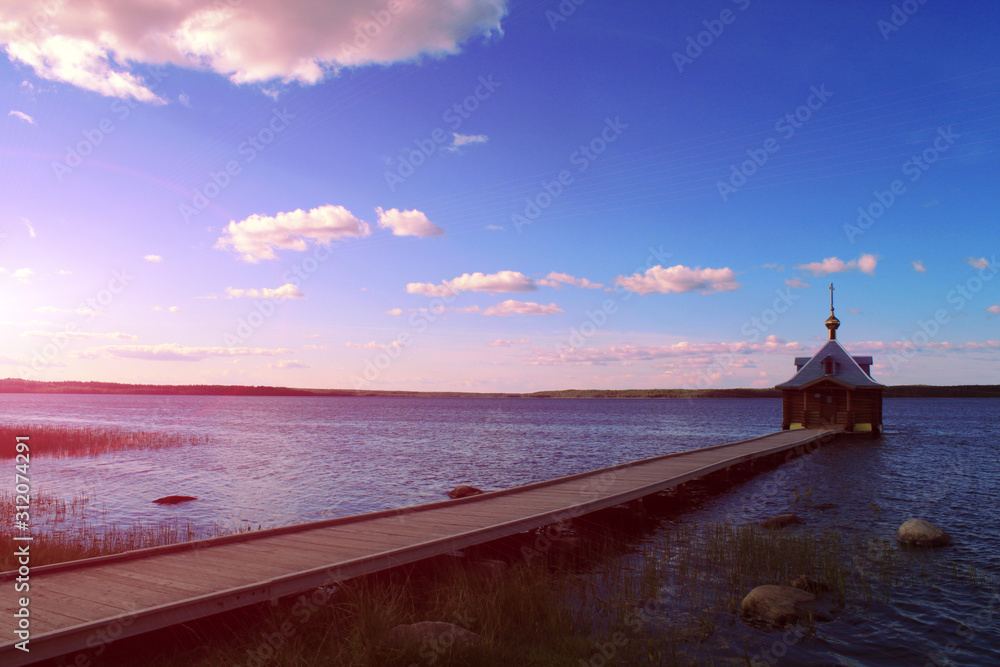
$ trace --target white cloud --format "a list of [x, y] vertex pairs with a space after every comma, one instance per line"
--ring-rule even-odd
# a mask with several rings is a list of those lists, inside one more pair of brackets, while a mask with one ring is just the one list
[[502, 226], [500, 226], [496, 225], [490, 224], [486, 226], [486, 229], [492, 231], [506, 231], [506, 229]]
[[1000, 315], [1000, 305], [995, 305], [988, 307], [986, 310], [991, 313], [995, 314]]
[[29, 115], [23, 112], [16, 110], [10, 110], [8, 115], [13, 116], [23, 121], [36, 126], [35, 120]]
[[30, 238], [36, 238], [36, 233], [34, 228], [30, 220], [26, 218], [22, 217], [21, 219], [28, 229]]
[[937, 350], [945, 352], [986, 351], [1000, 350], [1000, 341], [994, 340], [979, 342], [971, 341], [964, 343], [954, 343], [947, 341], [931, 341], [921, 344], [917, 344], [911, 341], [866, 341], [846, 344], [847, 349], [857, 352], [895, 350], [911, 350], [915, 348]]
[[980, 269], [985, 269], [990, 267], [990, 261], [984, 257], [978, 258], [968, 257], [968, 262], [973, 268]]
[[529, 344], [531, 340], [522, 338], [517, 340], [497, 339], [493, 340], [487, 343], [488, 346], [497, 347], [509, 347], [516, 344]]
[[153, 254], [148, 254], [144, 256], [143, 255], [143, 259], [148, 262], [155, 263], [160, 263], [164, 260], [161, 256]]
[[395, 208], [385, 211], [380, 207], [375, 209], [378, 215], [378, 223], [381, 228], [390, 228], [395, 236], [415, 236], [420, 237], [445, 236], [445, 230], [430, 221], [425, 214], [417, 210], [400, 211]]
[[12, 278], [23, 284], [27, 284], [35, 275], [34, 271], [28, 268], [21, 268], [14, 271], [11, 275]]
[[796, 276], [791, 279], [786, 279], [784, 282], [785, 285], [794, 288], [804, 288], [809, 287], [809, 284], [805, 283], [800, 277]]
[[[690, 360], [684, 363], [691, 367], [707, 367], [712, 364], [717, 364], [717, 355], [739, 355], [759, 353], [787, 354], [807, 349], [799, 342], [788, 342], [773, 335], [768, 335], [762, 342], [752, 343], [745, 341], [709, 343], [701, 343], [679, 342], [671, 345], [649, 346], [621, 345], [604, 348], [588, 348], [565, 351], [544, 351], [528, 363], [535, 365], [555, 365], [568, 364], [597, 365], [616, 364], [672, 358], [681, 358]], [[734, 365], [745, 366], [753, 366], [749, 359], [735, 360]]]
[[27, 337], [53, 339], [65, 338], [72, 339], [99, 339], [122, 340], [134, 340], [138, 338], [136, 335], [119, 332], [101, 333], [94, 332], [66, 331], [53, 332], [49, 331], [25, 331], [20, 336]]
[[198, 361], [210, 357], [251, 356], [273, 356], [290, 353], [288, 349], [249, 348], [243, 347], [191, 347], [173, 343], [156, 345], [132, 345], [106, 346], [89, 350], [93, 353], [102, 353], [115, 357], [141, 359], [159, 361]]
[[181, 308], [176, 306], [170, 306], [167, 310], [171, 313], [176, 313], [181, 312]]
[[735, 273], [727, 267], [718, 269], [696, 267], [692, 268], [681, 265], [677, 265], [667, 268], [657, 265], [646, 270], [644, 274], [634, 274], [630, 276], [620, 276], [615, 279], [616, 284], [630, 291], [643, 295], [653, 293], [682, 293], [698, 291], [704, 294], [726, 291], [734, 291], [741, 286], [735, 279]]
[[372, 349], [383, 350], [392, 347], [397, 347], [401, 344], [397, 341], [387, 344], [379, 344], [374, 341], [370, 341], [362, 344], [349, 342], [345, 343], [345, 346], [354, 349]]
[[924, 274], [927, 270], [923, 265], [921, 261], [917, 260], [912, 262], [913, 270]]
[[869, 275], [873, 274], [877, 264], [877, 256], [870, 254], [863, 254], [857, 259], [846, 262], [836, 257], [829, 257], [824, 259], [820, 262], [814, 262], [797, 266], [797, 269], [809, 271], [815, 276], [858, 270]]
[[275, 259], [274, 249], [306, 251], [310, 244], [328, 244], [338, 239], [363, 237], [370, 234], [369, 225], [356, 217], [343, 207], [328, 204], [307, 211], [299, 210], [279, 213], [275, 216], [252, 215], [239, 222], [231, 221], [215, 244], [215, 248], [224, 249], [231, 247], [240, 254], [244, 261], [255, 263], [261, 260]]
[[249, 289], [239, 289], [231, 287], [226, 287], [226, 299], [239, 298], [287, 299], [302, 299], [306, 297], [297, 286], [291, 283], [287, 283], [277, 288]]
[[393, 308], [387, 311], [386, 310], [386, 314], [394, 316], [399, 316], [403, 314], [403, 310], [400, 308]]
[[319, 351], [328, 349], [328, 346], [324, 344], [308, 344], [303, 346], [302, 350], [313, 351]]
[[292, 368], [301, 369], [308, 367], [302, 362], [298, 360], [278, 360], [277, 362], [269, 363], [268, 368], [279, 369]]
[[548, 315], [565, 312], [554, 303], [544, 305], [533, 302], [525, 302], [508, 299], [498, 304], [489, 307], [483, 310], [483, 315], [488, 316], [534, 315]]
[[133, 3], [116, 0], [92, 0], [86, 3], [26, 0], [5, 4], [0, 41], [10, 59], [31, 67], [40, 78], [64, 82], [108, 96], [158, 103], [166, 102], [152, 90], [158, 77], [141, 64], [172, 65], [215, 72], [238, 84], [274, 81], [314, 84], [345, 67], [389, 64], [411, 60], [424, 55], [441, 56], [457, 53], [462, 43], [477, 35], [501, 33], [500, 20], [507, 12], [507, 0], [429, 0], [388, 3], [384, 0], [342, 0], [322, 3], [309, 0], [219, 2], [215, 0], [186, 0], [177, 2]]
[[584, 278], [577, 278], [565, 273], [550, 272], [546, 277], [537, 281], [538, 285], [548, 286], [558, 288], [565, 284], [588, 289], [599, 289], [604, 288], [602, 284], [592, 282], [588, 279]]
[[470, 274], [466, 273], [449, 281], [444, 281], [440, 284], [426, 283], [409, 283], [406, 288], [408, 293], [423, 294], [427, 296], [438, 297], [452, 296], [462, 291], [503, 292], [522, 292], [533, 291], [538, 288], [532, 280], [520, 272], [506, 270], [491, 274], [485, 274], [478, 272]]
[[87, 315], [96, 314], [96, 311], [86, 306], [79, 306], [74, 309], [63, 309], [50, 306], [42, 306], [35, 308], [35, 312], [44, 313], [76, 314], [81, 315]]
[[464, 135], [457, 133], [453, 133], [453, 142], [451, 146], [448, 146], [446, 150], [453, 152], [459, 152], [463, 146], [487, 143], [489, 139], [487, 135]]
[[178, 96], [178, 101], [184, 106], [189, 108], [191, 107], [190, 100], [190, 96], [185, 93], [180, 93]]

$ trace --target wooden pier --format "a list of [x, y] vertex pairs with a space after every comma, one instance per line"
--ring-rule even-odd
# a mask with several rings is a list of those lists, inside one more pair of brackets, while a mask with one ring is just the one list
[[[90, 658], [102, 639], [132, 636], [412, 562], [548, 525], [637, 499], [729, 467], [788, 450], [831, 441], [838, 431], [801, 429], [774, 433], [749, 440], [661, 456], [471, 497], [240, 534], [32, 568], [29, 592], [15, 592], [16, 571], [0, 574], [0, 665], [13, 667], [80, 651]], [[16, 609], [20, 597], [30, 598], [30, 653], [18, 649]]]

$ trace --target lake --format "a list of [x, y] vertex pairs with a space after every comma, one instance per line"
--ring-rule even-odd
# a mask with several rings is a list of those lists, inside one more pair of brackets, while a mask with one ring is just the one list
[[[453, 487], [464, 482], [485, 489], [505, 488], [660, 454], [749, 438], [777, 430], [781, 423], [779, 399], [555, 399], [140, 396], [7, 394], [0, 397], [0, 419], [12, 423], [109, 426], [177, 433], [210, 440], [204, 445], [111, 453], [91, 458], [32, 458], [33, 487], [70, 497], [88, 491], [107, 507], [106, 520], [111, 523], [177, 517], [199, 525], [274, 526], [439, 500]], [[955, 538], [955, 545], [928, 555], [1000, 572], [1000, 527], [998, 513], [1000, 404], [994, 399], [887, 399], [883, 410], [887, 430], [881, 439], [858, 438], [837, 443], [699, 500], [675, 519], [684, 522], [755, 521], [784, 512], [796, 512], [809, 526], [891, 537], [901, 522], [918, 516], [940, 525]], [[943, 653], [955, 664], [1000, 664], [1000, 590], [985, 590], [959, 578], [921, 590], [898, 590], [889, 603], [872, 603], [862, 614], [850, 613], [822, 626], [817, 637], [794, 648], [784, 659], [790, 665], [804, 660], [834, 664], [933, 664], [930, 654]], [[171, 493], [198, 496], [198, 501], [170, 507], [154, 505], [151, 500]], [[825, 511], [807, 505], [836, 504]]]

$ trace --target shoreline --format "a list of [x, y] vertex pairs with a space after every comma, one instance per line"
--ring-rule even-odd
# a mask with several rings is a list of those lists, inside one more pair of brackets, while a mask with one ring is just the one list
[[[454, 398], [545, 398], [658, 399], [727, 398], [780, 398], [780, 391], [773, 388], [661, 389], [579, 389], [545, 390], [533, 392], [466, 392], [448, 391], [432, 392], [385, 390], [317, 389], [265, 386], [229, 385], [170, 385], [72, 381], [45, 382], [8, 378], [0, 380], [0, 394], [66, 394], [99, 395], [232, 396], [313, 397]], [[904, 385], [886, 386], [885, 398], [1000, 398], [1000, 385]]]

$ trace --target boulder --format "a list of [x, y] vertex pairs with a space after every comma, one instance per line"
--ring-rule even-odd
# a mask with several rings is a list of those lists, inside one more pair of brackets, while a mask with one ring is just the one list
[[765, 520], [759, 523], [760, 527], [768, 529], [781, 529], [791, 525], [804, 524], [803, 520], [799, 517], [793, 514], [782, 514]]
[[463, 484], [458, 486], [447, 493], [450, 498], [455, 499], [478, 495], [483, 493], [483, 491], [475, 487]]
[[762, 585], [753, 589], [741, 602], [741, 614], [750, 620], [762, 622], [777, 627], [782, 627], [802, 621], [807, 622], [813, 619], [826, 621], [831, 619], [828, 606], [820, 601], [811, 593], [790, 586], [774, 585]]
[[799, 576], [789, 580], [788, 584], [793, 587], [800, 590], [817, 595], [831, 591], [831, 587], [827, 584], [814, 579], [804, 574], [799, 575]]
[[182, 495], [170, 495], [156, 499], [152, 502], [160, 504], [166, 504], [170, 505], [185, 502], [197, 500], [197, 497]]
[[436, 653], [443, 653], [449, 650], [455, 650], [459, 651], [482, 646], [484, 641], [481, 636], [457, 625], [446, 622], [425, 621], [412, 624], [397, 625], [388, 631], [386, 638], [389, 643], [397, 646], [414, 645], [430, 649]]
[[952, 541], [951, 536], [940, 528], [926, 521], [919, 519], [910, 519], [902, 524], [897, 531], [896, 537], [899, 542], [906, 546], [931, 548], [949, 545]]

